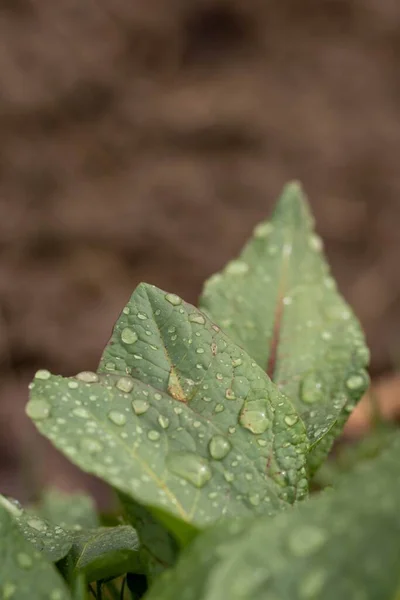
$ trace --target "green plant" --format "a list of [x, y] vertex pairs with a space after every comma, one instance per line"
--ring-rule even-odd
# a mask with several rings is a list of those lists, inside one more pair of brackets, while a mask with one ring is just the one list
[[312, 215], [298, 183], [286, 186], [270, 222], [260, 224], [240, 256], [205, 284], [199, 309], [149, 284], [139, 284], [118, 320], [96, 373], [85, 371], [67, 379], [42, 370], [35, 374], [26, 411], [41, 433], [82, 470], [94, 474], [112, 486], [120, 499], [121, 513], [104, 521], [86, 496], [46, 492], [36, 507], [26, 509], [3, 495], [0, 500], [0, 594], [3, 598], [63, 600], [88, 598], [142, 598], [150, 600], [210, 600], [346, 598], [399, 598], [400, 526], [396, 508], [400, 497], [399, 436], [395, 430], [363, 464], [335, 477], [336, 488], [309, 495], [310, 479], [325, 460], [347, 417], [368, 386], [367, 366], [369, 355], [360, 326], [336, 288], [324, 258], [321, 239], [314, 233]]

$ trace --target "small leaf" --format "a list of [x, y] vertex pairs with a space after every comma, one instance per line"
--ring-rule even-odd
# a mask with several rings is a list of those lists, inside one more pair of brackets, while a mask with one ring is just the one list
[[178, 553], [178, 546], [174, 539], [162, 525], [154, 519], [151, 513], [139, 504], [124, 494], [120, 494], [121, 499], [125, 514], [130, 523], [134, 526], [140, 538], [140, 552], [142, 556], [142, 561], [146, 568], [146, 573], [150, 582], [160, 574], [160, 573], [174, 564]]
[[223, 272], [213, 276], [206, 283], [200, 303], [202, 308], [233, 340], [247, 351], [292, 401], [306, 426], [311, 445], [316, 446], [327, 436], [323, 444], [310, 459], [311, 470], [315, 470], [330, 449], [332, 441], [342, 427], [348, 415], [367, 387], [369, 378], [364, 370], [369, 361], [369, 355], [360, 326], [347, 304], [338, 293], [322, 251], [322, 242], [313, 230], [314, 221], [299, 184], [293, 183], [285, 188], [271, 221], [262, 223], [255, 228], [253, 237], [245, 247], [239, 259], [229, 263]]
[[138, 287], [116, 325], [112, 339], [105, 352], [101, 366], [109, 375], [98, 374], [86, 382], [81, 375], [68, 379], [52, 376], [35, 378], [27, 410], [41, 432], [82, 469], [95, 474], [148, 508], [168, 527], [172, 527], [183, 543], [187, 541], [185, 530], [177, 531], [178, 519], [195, 527], [202, 527], [222, 517], [266, 512], [271, 514], [306, 494], [305, 458], [308, 447], [304, 427], [289, 401], [247, 355], [192, 306], [152, 286], [142, 284]]
[[72, 600], [62, 579], [52, 564], [29, 542], [25, 538], [21, 532], [14, 516], [2, 501], [0, 504], [0, 599], [5, 600]]
[[400, 497], [400, 435], [390, 450], [344, 479], [337, 490], [322, 493], [270, 519], [264, 517], [226, 522], [216, 526], [200, 535], [182, 554], [176, 566], [161, 576], [147, 595], [145, 600], [173, 600], [180, 598], [187, 600], [218, 600], [222, 598], [233, 600], [335, 600], [339, 598], [362, 598], [366, 600], [391, 600], [398, 598], [400, 557], [400, 520], [398, 516]]
[[86, 494], [80, 493], [71, 493], [67, 494], [57, 489], [48, 489], [42, 495], [38, 509], [39, 514], [51, 522], [60, 526], [65, 529], [77, 530], [95, 528], [99, 526], [99, 521], [94, 503], [91, 497]]
[[130, 525], [107, 528], [99, 528], [76, 533], [73, 546], [68, 556], [60, 566], [61, 570], [65, 573], [68, 579], [75, 577], [80, 574], [84, 574], [88, 582], [116, 577], [129, 571], [136, 572], [142, 572], [139, 551], [139, 543], [136, 531]]
[[72, 546], [72, 535], [59, 526], [53, 524], [42, 518], [23, 509], [18, 502], [0, 495], [0, 505], [11, 515], [23, 536], [27, 540], [41, 553], [50, 561], [56, 562], [65, 556]]

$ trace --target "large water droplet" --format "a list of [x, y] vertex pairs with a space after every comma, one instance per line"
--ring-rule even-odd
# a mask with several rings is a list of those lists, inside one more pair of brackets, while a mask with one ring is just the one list
[[121, 339], [124, 343], [129, 345], [133, 344], [138, 340], [138, 336], [135, 331], [127, 327], [122, 330], [121, 335]]
[[295, 556], [303, 557], [315, 552], [317, 550], [322, 546], [327, 538], [327, 534], [323, 529], [309, 525], [304, 525], [296, 528], [289, 536], [288, 544], [291, 551]]
[[205, 318], [199, 313], [191, 313], [190, 315], [189, 313], [188, 319], [190, 322], [195, 323], [202, 325], [206, 324], [205, 323]]
[[270, 425], [270, 421], [267, 415], [267, 409], [266, 400], [257, 400], [251, 401], [245, 403], [240, 415], [239, 421], [242, 426], [255, 434], [260, 434], [265, 432]]
[[296, 415], [286, 415], [284, 419], [285, 423], [290, 427], [292, 427], [298, 420], [298, 416]]
[[132, 401], [132, 407], [136, 415], [141, 415], [145, 413], [148, 409], [149, 407], [149, 403], [145, 400], [140, 399], [136, 399]]
[[186, 453], [176, 453], [168, 456], [166, 462], [170, 471], [198, 488], [202, 488], [212, 477], [212, 473], [208, 461], [194, 454]]
[[131, 377], [125, 376], [124, 376], [117, 380], [116, 387], [121, 391], [127, 393], [131, 392], [134, 386], [134, 381]]
[[303, 401], [308, 404], [312, 404], [316, 402], [322, 401], [324, 397], [324, 391], [322, 382], [319, 378], [316, 373], [310, 371], [304, 378], [301, 385], [301, 397]]
[[40, 532], [46, 531], [47, 527], [47, 526], [42, 520], [37, 517], [32, 517], [27, 520], [27, 524], [33, 529]]
[[228, 454], [231, 449], [231, 445], [228, 440], [221, 435], [216, 435], [211, 438], [209, 445], [209, 451], [212, 458], [216, 460], [221, 460]]
[[36, 421], [43, 420], [50, 416], [51, 408], [50, 404], [46, 400], [38, 398], [34, 398], [36, 399], [31, 400], [26, 407], [26, 412], [28, 416], [32, 419]]
[[50, 378], [51, 377], [51, 373], [47, 370], [43, 369], [37, 371], [34, 377], [36, 378], [34, 379], [46, 380]]
[[96, 373], [89, 371], [84, 371], [82, 372], [81, 372], [76, 375], [76, 379], [77, 379], [86, 383], [94, 383], [99, 381], [99, 377]]
[[182, 303], [182, 299], [177, 295], [175, 294], [169, 293], [165, 295], [165, 299], [171, 304], [174, 306], [177, 306], [181, 304]]
[[123, 426], [125, 425], [127, 420], [126, 416], [123, 413], [113, 410], [108, 413], [108, 417], [111, 422], [118, 426]]
[[29, 569], [32, 567], [33, 563], [32, 559], [28, 554], [24, 553], [18, 553], [17, 556], [17, 561], [20, 567], [24, 569]]

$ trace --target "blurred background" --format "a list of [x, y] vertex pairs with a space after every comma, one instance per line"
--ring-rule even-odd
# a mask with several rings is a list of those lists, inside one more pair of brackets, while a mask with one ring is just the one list
[[[37, 436], [24, 413], [28, 382], [38, 367], [67, 375], [95, 367], [116, 318], [138, 282], [144, 280], [196, 302], [203, 280], [238, 252], [255, 224], [266, 216], [286, 180], [300, 178], [309, 196], [335, 277], [365, 328], [372, 351], [372, 374], [389, 415], [395, 415], [400, 405], [400, 380], [393, 374], [400, 357], [400, 2], [393, 0], [0, 0], [0, 488], [24, 501], [33, 495], [40, 483], [50, 481], [65, 488], [82, 486], [81, 475]], [[90, 479], [84, 484], [101, 496], [99, 484]], [[353, 430], [362, 431], [365, 419], [362, 413]]]

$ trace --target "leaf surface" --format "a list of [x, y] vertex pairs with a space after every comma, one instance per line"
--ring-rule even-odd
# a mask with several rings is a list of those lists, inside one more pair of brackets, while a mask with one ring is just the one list
[[[222, 517], [268, 512], [272, 514], [306, 494], [305, 459], [308, 448], [305, 431], [290, 402], [251, 359], [199, 311], [176, 296], [142, 283], [136, 290], [117, 323], [110, 343], [103, 356], [100, 369], [108, 374], [81, 373], [75, 378], [63, 378], [40, 372], [35, 378], [27, 411], [41, 432], [82, 469], [98, 476], [143, 505], [157, 511], [157, 520], [169, 515], [195, 527], [202, 527]], [[166, 517], [163, 524], [177, 532], [176, 526]]]
[[0, 506], [0, 597], [4, 600], [72, 600], [62, 579], [52, 564], [29, 542], [24, 537], [13, 515], [1, 501]]
[[[307, 202], [298, 184], [292, 183], [285, 188], [270, 222], [263, 222], [256, 227], [253, 236], [238, 259], [230, 262], [222, 272], [213, 276], [206, 282], [200, 302], [201, 307], [232, 339], [249, 353], [279, 387], [293, 402], [306, 427], [311, 444], [316, 449], [310, 460], [313, 471], [325, 457], [335, 436], [339, 433], [349, 413], [364, 392], [369, 382], [365, 369], [369, 361], [369, 355], [360, 326], [349, 307], [340, 295], [323, 254], [321, 240], [314, 232], [314, 221]], [[317, 447], [324, 437], [323, 445]]]
[[0, 494], [0, 504], [11, 516], [14, 520], [24, 538], [28, 541], [41, 553], [50, 561], [56, 562], [65, 556], [72, 546], [72, 535], [58, 525], [54, 525], [48, 521], [23, 509], [19, 503]]
[[48, 489], [42, 495], [38, 510], [39, 514], [49, 521], [60, 526], [64, 529], [70, 529], [74, 530], [95, 528], [99, 526], [99, 521], [95, 506], [91, 497], [83, 493], [65, 493], [57, 489]]
[[224, 597], [233, 600], [334, 600], [341, 597], [368, 600], [397, 600], [400, 582], [400, 520], [398, 516], [400, 497], [400, 436], [390, 449], [374, 461], [367, 463], [350, 476], [345, 477], [337, 490], [322, 493], [268, 520], [264, 516], [220, 524], [200, 535], [182, 554], [175, 568], [160, 576], [145, 600], [219, 600]]

